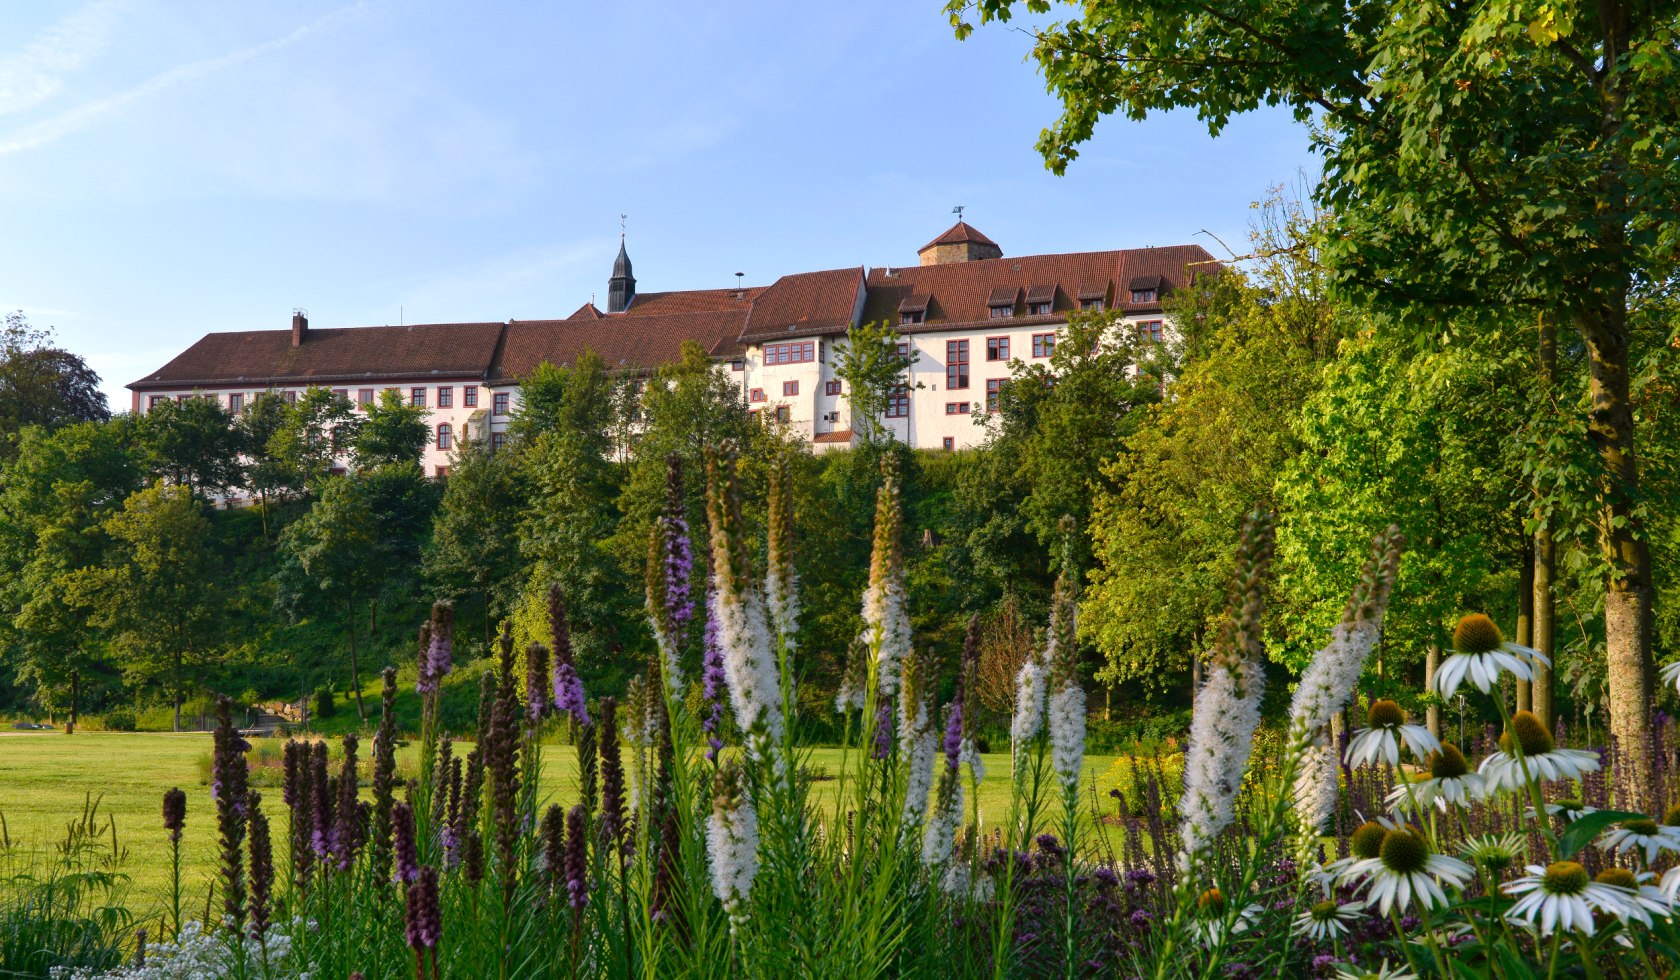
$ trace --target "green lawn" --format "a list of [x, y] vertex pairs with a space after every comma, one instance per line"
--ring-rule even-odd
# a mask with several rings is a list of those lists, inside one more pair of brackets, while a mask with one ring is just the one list
[[[207, 883], [215, 869], [215, 827], [203, 771], [211, 743], [209, 734], [83, 733], [68, 737], [60, 733], [0, 733], [0, 812], [14, 848], [45, 848], [64, 838], [66, 824], [80, 815], [89, 796], [99, 800], [99, 823], [114, 817], [119, 846], [128, 852], [124, 869], [132, 878], [131, 904], [140, 915], [160, 903], [168, 885], [169, 851], [161, 822], [161, 794], [176, 785], [188, 794], [188, 816], [183, 848], [183, 881], [202, 907]], [[548, 802], [571, 803], [576, 791], [575, 753], [570, 745], [544, 745], [542, 786]], [[981, 820], [988, 827], [1005, 818], [1009, 807], [1010, 760], [1006, 754], [985, 755], [986, 778], [980, 792]], [[810, 765], [838, 777], [843, 749], [811, 749]], [[263, 789], [263, 807], [277, 822], [275, 838], [283, 841], [285, 821], [278, 787]], [[816, 782], [813, 797], [826, 810], [832, 808], [839, 782], [833, 779]], [[1088, 757], [1085, 764], [1087, 782], [1107, 769], [1113, 757]], [[360, 752], [365, 766], [370, 749], [365, 738]]]

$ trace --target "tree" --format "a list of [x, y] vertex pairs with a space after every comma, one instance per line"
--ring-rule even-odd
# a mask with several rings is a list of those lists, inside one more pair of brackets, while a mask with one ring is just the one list
[[[301, 486], [309, 486], [328, 475], [340, 455], [355, 442], [358, 422], [348, 398], [327, 389], [312, 387], [287, 408], [284, 421], [270, 438], [269, 451], [280, 464], [292, 472]], [[276, 396], [268, 394], [259, 397], [271, 398]]]
[[367, 413], [349, 442], [355, 464], [359, 469], [370, 469], [382, 464], [418, 462], [430, 438], [429, 413], [424, 407], [406, 404], [397, 390], [385, 390], [375, 404], [368, 407]]
[[17, 435], [29, 424], [53, 429], [80, 421], [102, 421], [111, 418], [107, 402], [99, 387], [100, 377], [78, 356], [55, 346], [52, 330], [33, 328], [21, 311], [8, 313], [0, 330], [0, 460], [12, 456]]
[[149, 458], [154, 474], [189, 489], [196, 497], [207, 498], [243, 484], [243, 471], [240, 456], [243, 441], [235, 425], [235, 418], [213, 398], [192, 397], [182, 400], [165, 400], [152, 407], [139, 421], [138, 434]]
[[[1607, 657], [1613, 733], [1622, 745], [1638, 804], [1645, 805], [1646, 742], [1652, 693], [1652, 561], [1643, 500], [1632, 387], [1633, 367], [1642, 358], [1629, 314], [1676, 282], [1680, 220], [1680, 77], [1672, 48], [1677, 16], [1671, 6], [1609, 0], [1588, 7], [1489, 0], [1452, 5], [1374, 0], [1342, 6], [1314, 6], [1276, 0], [1090, 0], [1076, 18], [1039, 31], [1033, 55], [1064, 111], [1037, 143], [1049, 167], [1061, 173], [1103, 116], [1193, 107], [1215, 135], [1238, 113], [1280, 103], [1316, 125], [1313, 139], [1326, 158], [1319, 196], [1338, 226], [1324, 257], [1343, 290], [1381, 305], [1424, 338], [1438, 330], [1439, 310], [1453, 305], [1546, 311], [1573, 328], [1587, 349], [1591, 403], [1587, 439], [1600, 459], [1598, 534], [1606, 584]], [[950, 0], [947, 8], [959, 37], [972, 31], [971, 20], [1007, 20], [1018, 9], [1047, 12], [1045, 0]]]
[[292, 467], [281, 451], [288, 441], [281, 434], [287, 425], [289, 412], [286, 403], [273, 395], [263, 395], [246, 405], [236, 422], [241, 454], [245, 460], [246, 487], [257, 494], [265, 542], [270, 538], [269, 507], [271, 498], [300, 490], [302, 485], [302, 475]]
[[222, 578], [209, 519], [186, 486], [159, 483], [131, 494], [103, 523], [104, 532], [116, 542], [103, 565], [79, 570], [67, 581], [67, 600], [88, 610], [94, 622], [112, 632], [113, 646], [128, 674], [149, 683], [167, 669], [174, 711], [174, 729], [178, 732], [189, 663], [196, 665], [210, 655], [215, 641]]
[[521, 569], [518, 526], [525, 495], [524, 478], [513, 453], [492, 454], [481, 442], [463, 441], [451, 456], [450, 471], [430, 541], [424, 551], [424, 579], [436, 595], [453, 598], [468, 593], [477, 593], [483, 604], [484, 639], [487, 646], [492, 642], [492, 619], [509, 614], [515, 597]]
[[846, 341], [834, 344], [835, 375], [845, 384], [853, 432], [868, 444], [893, 437], [883, 421], [891, 396], [898, 392], [922, 386], [908, 381], [909, 372], [920, 356], [912, 344], [906, 353], [900, 353], [901, 336], [894, 326], [884, 322], [854, 326], [848, 330]]

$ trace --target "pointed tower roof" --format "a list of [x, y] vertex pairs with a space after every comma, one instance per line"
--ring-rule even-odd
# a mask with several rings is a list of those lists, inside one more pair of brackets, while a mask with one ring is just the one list
[[623, 237], [621, 235], [621, 247], [613, 265], [612, 276], [628, 278], [633, 277], [631, 261], [627, 254]]
[[996, 243], [965, 221], [959, 220], [955, 225], [917, 251], [921, 252], [938, 245], [972, 244], [989, 245], [997, 248]]

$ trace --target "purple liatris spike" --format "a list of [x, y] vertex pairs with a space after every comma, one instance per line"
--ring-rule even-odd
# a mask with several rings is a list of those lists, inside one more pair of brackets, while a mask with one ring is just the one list
[[893, 723], [891, 702], [883, 698], [877, 708], [873, 740], [874, 748], [874, 758], [879, 759], [886, 759], [890, 753], [893, 742]]
[[547, 693], [549, 670], [549, 650], [540, 643], [532, 643], [527, 647], [526, 662], [526, 683], [527, 717], [532, 722], [538, 722], [546, 712], [549, 703]]
[[431, 674], [431, 624], [429, 621], [421, 624], [418, 637], [417, 674], [416, 691], [421, 694], [434, 693], [437, 689], [437, 679]]
[[408, 886], [405, 914], [406, 939], [412, 949], [429, 949], [435, 947], [441, 934], [441, 911], [438, 890], [438, 874], [435, 868], [426, 865], [420, 869], [417, 879]]
[[565, 857], [565, 879], [570, 905], [575, 910], [580, 910], [587, 904], [589, 887], [586, 845], [586, 814], [581, 804], [573, 807], [567, 818]]
[[581, 725], [588, 725], [590, 721], [582, 684], [573, 665], [569, 662], [557, 664], [553, 678], [553, 690], [556, 709], [567, 712]]
[[668, 621], [675, 632], [692, 620], [694, 611], [691, 593], [693, 558], [688, 525], [684, 512], [684, 493], [681, 457], [673, 454], [667, 458], [667, 497], [661, 521], [665, 538], [664, 559], [666, 583], [664, 592]]
[[452, 671], [452, 641], [454, 610], [452, 602], [440, 601], [434, 604], [429, 647], [427, 655], [427, 673], [434, 683], [438, 683]]
[[170, 832], [171, 843], [178, 843], [182, 836], [186, 814], [186, 795], [180, 788], [172, 788], [163, 795], [163, 827]]
[[394, 804], [392, 812], [393, 830], [393, 845], [397, 879], [404, 883], [412, 883], [417, 879], [419, 870], [416, 841], [416, 832], [414, 812], [410, 804], [405, 801]]
[[943, 747], [948, 768], [955, 771], [959, 764], [962, 745], [963, 717], [963, 707], [961, 701], [954, 701], [949, 705], [946, 728], [943, 741]]
[[717, 733], [722, 721], [723, 705], [727, 682], [723, 652], [719, 643], [718, 621], [714, 593], [707, 592], [707, 620], [704, 633], [703, 670], [703, 693], [708, 709], [703, 720], [703, 726], [708, 738], [709, 747], [707, 753], [708, 760], [716, 763], [719, 750], [723, 744]]

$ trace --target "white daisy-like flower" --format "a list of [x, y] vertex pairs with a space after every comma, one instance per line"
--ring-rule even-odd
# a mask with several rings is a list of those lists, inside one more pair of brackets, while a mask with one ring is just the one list
[[1364, 902], [1355, 902], [1338, 904], [1333, 898], [1326, 898], [1314, 904], [1299, 915], [1295, 924], [1297, 930], [1320, 942], [1330, 941], [1349, 932], [1349, 924], [1358, 921], [1364, 908]]
[[1625, 854], [1630, 852], [1642, 854], [1644, 862], [1648, 865], [1656, 861], [1659, 854], [1680, 852], [1680, 826], [1672, 826], [1649, 819], [1635, 819], [1621, 822], [1601, 837], [1597, 843], [1598, 847], [1608, 853]]
[[1662, 683], [1668, 684], [1672, 684], [1680, 691], [1680, 660], [1664, 666], [1660, 669], [1659, 676]]
[[1390, 793], [1385, 804], [1396, 814], [1414, 807], [1421, 811], [1432, 805], [1445, 814], [1451, 806], [1466, 807], [1483, 795], [1483, 781], [1480, 775], [1470, 770], [1469, 764], [1457, 747], [1448, 742], [1427, 757], [1426, 761], [1430, 774], [1428, 778], [1409, 783], [1400, 783]]
[[1625, 889], [1593, 881], [1581, 864], [1571, 861], [1559, 861], [1546, 866], [1530, 865], [1525, 868], [1528, 874], [1505, 885], [1502, 890], [1508, 895], [1521, 896], [1506, 913], [1508, 918], [1524, 920], [1542, 936], [1548, 936], [1559, 929], [1565, 932], [1578, 930], [1588, 935], [1595, 933], [1594, 910], [1622, 919], [1630, 913], [1630, 899]]
[[1377, 967], [1367, 969], [1357, 968], [1338, 969], [1337, 980], [1418, 980], [1417, 976], [1402, 966], [1391, 967], [1385, 958]]
[[1665, 872], [1657, 887], [1666, 896], [1673, 902], [1680, 903], [1680, 864]]
[[[1502, 790], [1518, 791], [1530, 780], [1553, 781], [1578, 779], [1582, 774], [1600, 769], [1598, 754], [1586, 750], [1558, 748], [1546, 726], [1530, 711], [1518, 711], [1511, 719], [1507, 730], [1500, 738], [1501, 749], [1491, 754], [1484, 760], [1479, 769], [1488, 794]], [[1513, 748], [1520, 748], [1520, 758], [1513, 752]]]
[[1635, 872], [1619, 867], [1610, 867], [1600, 872], [1595, 878], [1596, 883], [1617, 889], [1624, 901], [1626, 909], [1620, 917], [1624, 922], [1630, 919], [1637, 921], [1648, 927], [1652, 924], [1652, 915], [1668, 919], [1674, 912], [1674, 900], [1658, 887], [1652, 884], [1656, 876], [1650, 872]]
[[1358, 861], [1343, 872], [1346, 878], [1364, 878], [1367, 884], [1366, 905], [1376, 905], [1380, 915], [1386, 917], [1392, 908], [1405, 912], [1414, 899], [1426, 910], [1447, 904], [1449, 900], [1438, 878], [1459, 889], [1474, 872], [1469, 865], [1456, 858], [1430, 852], [1427, 840], [1414, 829], [1403, 827], [1384, 832], [1377, 856]]
[[1392, 766], [1399, 766], [1402, 744], [1420, 760], [1439, 750], [1440, 742], [1423, 726], [1407, 723], [1404, 709], [1392, 700], [1378, 699], [1372, 702], [1368, 714], [1369, 727], [1358, 731], [1351, 740], [1346, 755], [1349, 766], [1374, 765], [1380, 761]]
[[[1581, 801], [1573, 799], [1566, 799], [1544, 804], [1544, 809], [1547, 816], [1562, 816], [1566, 824], [1570, 823], [1592, 813], [1597, 812], [1597, 808], [1585, 805]], [[1524, 811], [1525, 818], [1532, 820], [1536, 815], [1533, 807], [1527, 807]]]
[[1527, 852], [1527, 843], [1525, 835], [1517, 833], [1502, 834], [1487, 834], [1467, 839], [1461, 844], [1460, 853], [1469, 861], [1486, 869], [1498, 877], [1509, 867], [1519, 862]]
[[1204, 946], [1216, 946], [1227, 937], [1241, 934], [1248, 931], [1263, 911], [1258, 904], [1249, 904], [1240, 909], [1234, 920], [1227, 925], [1225, 918], [1225, 900], [1219, 888], [1209, 888], [1199, 896], [1197, 906], [1202, 918], [1192, 926], [1192, 931]]
[[1506, 641], [1501, 630], [1490, 618], [1481, 614], [1470, 614], [1459, 620], [1453, 635], [1454, 653], [1439, 666], [1434, 677], [1435, 687], [1442, 697], [1450, 699], [1464, 681], [1468, 680], [1484, 694], [1490, 691], [1503, 673], [1509, 673], [1522, 680], [1532, 680], [1534, 663], [1550, 666], [1550, 658], [1531, 648]]

